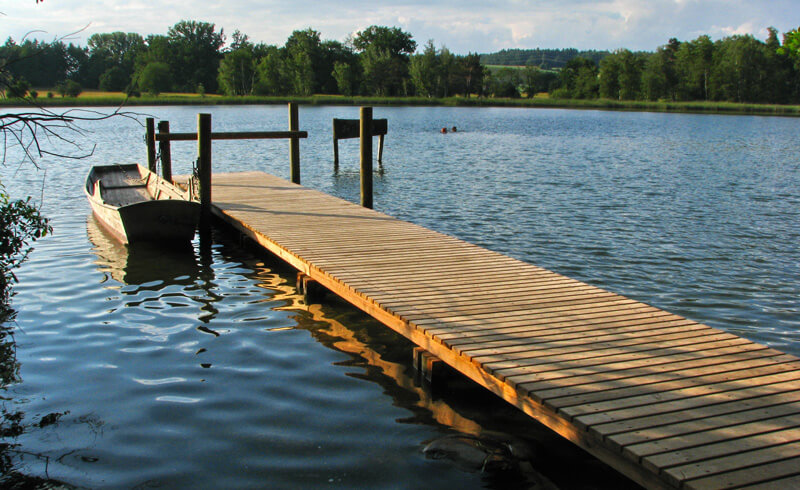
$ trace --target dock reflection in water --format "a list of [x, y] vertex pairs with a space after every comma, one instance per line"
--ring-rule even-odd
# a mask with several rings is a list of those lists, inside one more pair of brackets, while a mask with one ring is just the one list
[[[125, 345], [113, 348], [131, 357], [126, 364], [134, 383], [119, 395], [146, 410], [123, 428], [115, 440], [128, 441], [135, 425], [148, 424], [150, 433], [165, 425], [206, 443], [184, 447], [182, 459], [209, 466], [220, 450], [234, 451], [251, 469], [218, 468], [220, 481], [256, 482], [260, 473], [277, 485], [302, 482], [315, 486], [293, 470], [313, 452], [323, 451], [318, 472], [333, 460], [359, 475], [365, 486], [374, 486], [388, 465], [416, 472], [410, 480], [437, 478], [466, 487], [509, 488], [571, 488], [575, 482], [564, 477], [627, 484], [613, 473], [503, 401], [461, 377], [452, 378], [439, 390], [422, 385], [411, 366], [412, 343], [334, 296], [328, 295], [322, 303], [309, 304], [294, 286], [294, 271], [273, 256], [250, 252], [222, 234], [215, 234], [207, 257], [194, 247], [178, 251], [122, 246], [90, 216], [86, 226], [98, 267], [121, 303], [110, 303], [108, 322]], [[400, 415], [380, 420], [362, 406], [366, 395], [373, 391], [368, 385], [377, 385]], [[113, 465], [116, 457], [107, 447], [111, 440], [81, 450]], [[151, 483], [184, 488], [197, 481], [185, 477], [158, 475]], [[265, 449], [276, 433], [297, 434], [295, 439], [281, 439], [277, 446]], [[577, 463], [584, 468], [579, 478], [567, 469]], [[393, 462], [374, 456], [393, 452]], [[379, 445], [371, 450], [363, 447], [366, 440]], [[124, 450], [143, 451], [147, 444]], [[367, 382], [358, 389], [352, 382]], [[314, 343], [331, 354], [322, 354]], [[321, 406], [314, 399], [328, 400]]]

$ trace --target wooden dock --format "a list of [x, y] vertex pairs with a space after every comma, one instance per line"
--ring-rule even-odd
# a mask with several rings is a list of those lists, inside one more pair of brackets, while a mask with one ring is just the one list
[[640, 484], [649, 488], [800, 488], [800, 359], [653, 307], [430, 230], [260, 172], [214, 174], [212, 186], [213, 212], [303, 273]]

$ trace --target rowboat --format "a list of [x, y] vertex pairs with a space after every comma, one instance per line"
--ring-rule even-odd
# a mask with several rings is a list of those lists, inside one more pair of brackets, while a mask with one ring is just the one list
[[199, 203], [189, 200], [185, 192], [156, 174], [137, 164], [94, 166], [87, 176], [85, 191], [93, 211], [99, 222], [124, 244], [130, 244], [140, 242], [157, 242], [164, 245], [175, 245], [187, 243], [193, 238], [200, 211]]

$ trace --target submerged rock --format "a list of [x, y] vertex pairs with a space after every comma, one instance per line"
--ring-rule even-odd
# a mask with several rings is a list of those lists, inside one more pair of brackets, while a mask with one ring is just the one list
[[447, 459], [465, 471], [487, 473], [488, 478], [502, 488], [517, 488], [531, 490], [558, 490], [557, 486], [533, 467], [534, 451], [525, 441], [506, 434], [490, 432], [486, 432], [478, 436], [463, 434], [454, 434], [439, 438], [427, 444], [421, 451], [428, 459]]
[[530, 453], [526, 448], [516, 447], [510, 442], [487, 437], [480, 437], [463, 434], [457, 434], [443, 437], [435, 440], [426, 445], [422, 451], [428, 459], [449, 459], [460, 467], [474, 471], [486, 471], [507, 470], [516, 466], [520, 461], [529, 459]]

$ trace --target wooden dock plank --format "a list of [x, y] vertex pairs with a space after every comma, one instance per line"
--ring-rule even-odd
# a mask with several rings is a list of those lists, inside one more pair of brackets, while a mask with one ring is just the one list
[[214, 213], [302, 272], [515, 406], [648, 488], [712, 488], [795, 481], [800, 453], [800, 359], [579, 281], [460, 240], [256, 171], [238, 174], [214, 174], [213, 183]]

